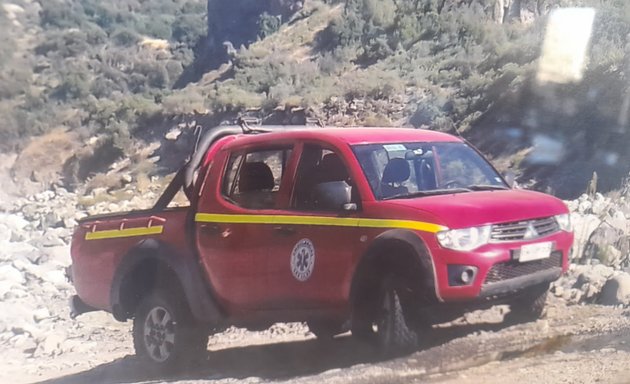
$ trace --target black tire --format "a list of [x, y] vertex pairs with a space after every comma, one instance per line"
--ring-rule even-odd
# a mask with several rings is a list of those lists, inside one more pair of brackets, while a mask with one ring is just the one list
[[208, 331], [193, 321], [187, 306], [166, 292], [156, 291], [145, 296], [137, 307], [133, 322], [133, 339], [136, 355], [144, 362], [160, 373], [168, 373], [195, 362], [203, 360], [207, 354]]
[[510, 305], [510, 312], [505, 317], [505, 321], [512, 323], [516, 323], [536, 321], [544, 315], [547, 296], [549, 288], [549, 284], [545, 284], [531, 288], [520, 297], [514, 300]]
[[404, 302], [401, 294], [402, 288], [397, 285], [396, 278], [390, 274], [381, 281], [378, 297], [368, 305], [357, 308], [353, 317], [352, 334], [359, 339], [368, 341], [376, 345], [384, 355], [389, 356], [410, 352], [418, 347], [418, 337], [417, 333], [405, 314]]

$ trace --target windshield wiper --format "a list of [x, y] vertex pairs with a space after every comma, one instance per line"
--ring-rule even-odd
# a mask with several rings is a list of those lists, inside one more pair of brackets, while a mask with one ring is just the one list
[[380, 200], [403, 199], [407, 199], [416, 197], [429, 196], [460, 193], [467, 192], [471, 192], [472, 190], [468, 188], [450, 188], [446, 189], [439, 189], [423, 191], [418, 191], [410, 193], [403, 193], [385, 197]]
[[467, 186], [467, 189], [474, 191], [479, 191], [498, 190], [508, 190], [509, 188], [505, 186], [499, 185], [492, 185], [479, 184], [475, 185], [471, 185]]

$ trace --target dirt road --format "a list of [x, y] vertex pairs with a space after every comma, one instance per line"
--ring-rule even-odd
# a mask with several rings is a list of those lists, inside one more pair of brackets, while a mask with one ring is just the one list
[[438, 327], [426, 340], [427, 348], [407, 356], [388, 360], [382, 358], [369, 347], [358, 343], [345, 334], [329, 342], [317, 341], [302, 324], [279, 324], [264, 332], [248, 332], [235, 328], [211, 338], [206, 361], [177, 376], [167, 377], [151, 374], [135, 358], [131, 349], [130, 324], [117, 323], [104, 313], [85, 314], [65, 330], [71, 345], [53, 356], [34, 357], [6, 350], [0, 354], [0, 382], [15, 383], [42, 382], [51, 384], [160, 382], [181, 383], [213, 382], [220, 383], [242, 382], [251, 383], [275, 381], [301, 383], [407, 383], [412, 382], [445, 383], [510, 383], [523, 381], [553, 383], [630, 383], [630, 311], [618, 308], [597, 306], [567, 306], [562, 300], [551, 297], [546, 318], [533, 323], [510, 325], [502, 322], [501, 308], [473, 314], [450, 324]]

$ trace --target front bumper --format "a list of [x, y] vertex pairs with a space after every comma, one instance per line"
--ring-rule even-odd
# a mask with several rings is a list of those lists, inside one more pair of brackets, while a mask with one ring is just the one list
[[560, 277], [562, 273], [562, 268], [558, 267], [550, 269], [494, 283], [483, 286], [478, 297], [481, 298], [490, 298], [499, 297], [512, 294], [533, 286], [554, 281]]
[[[518, 293], [532, 286], [554, 281], [560, 277], [568, 268], [570, 250], [573, 242], [573, 234], [561, 231], [546, 237], [530, 241], [495, 243], [485, 245], [474, 251], [468, 252], [460, 252], [442, 248], [435, 239], [432, 243], [427, 240], [434, 264], [438, 299], [443, 302], [474, 301], [480, 299], [489, 299], [499, 296], [507, 296]], [[522, 246], [540, 242], [553, 242], [552, 252], [549, 258], [522, 263], [514, 258]], [[449, 278], [448, 269], [449, 265], [475, 266], [478, 271], [473, 281], [468, 285], [453, 286]]]

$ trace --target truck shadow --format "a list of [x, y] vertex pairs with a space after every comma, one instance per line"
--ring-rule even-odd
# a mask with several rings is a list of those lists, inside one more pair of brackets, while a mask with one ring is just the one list
[[[267, 380], [289, 379], [306, 375], [313, 375], [329, 370], [346, 368], [357, 364], [376, 363], [388, 360], [369, 345], [359, 342], [346, 334], [329, 341], [309, 340], [228, 348], [208, 352], [206, 360], [178, 374], [166, 376], [151, 372], [133, 356], [127, 356], [82, 372], [40, 382], [39, 384], [81, 384], [90, 382], [97, 383], [115, 384], [162, 380], [168, 381], [195, 380], [243, 379], [249, 377], [256, 377]], [[507, 323], [481, 323], [434, 329], [422, 350], [430, 354], [432, 348], [477, 331], [495, 332], [511, 325]]]

